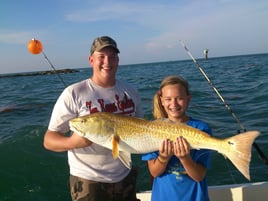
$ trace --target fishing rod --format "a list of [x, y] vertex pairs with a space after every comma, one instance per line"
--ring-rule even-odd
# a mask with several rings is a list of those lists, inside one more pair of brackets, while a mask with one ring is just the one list
[[58, 74], [55, 68], [48, 58], [44, 52], [43, 50], [42, 53], [44, 57], [50, 65], [53, 70], [58, 77], [61, 81], [66, 88], [67, 86], [66, 84], [60, 75], [59, 72]]
[[34, 38], [32, 39], [28, 42], [28, 49], [30, 53], [34, 54], [38, 54], [42, 53], [44, 57], [47, 61], [54, 72], [58, 77], [66, 88], [67, 86], [66, 84], [60, 75], [56, 70], [55, 68], [46, 55], [43, 50], [43, 48], [42, 43], [38, 40]]
[[[226, 102], [223, 97], [212, 82], [206, 74], [205, 72], [197, 61], [193, 56], [189, 50], [184, 43], [180, 40], [181, 45], [182, 45], [187, 53], [191, 58], [195, 64], [196, 66], [200, 71], [206, 79], [212, 88], [218, 96], [223, 103], [227, 109], [232, 115], [233, 117], [236, 121], [240, 127], [245, 133], [246, 131], [246, 129], [234, 112], [231, 108]], [[253, 141], [253, 145], [257, 151], [260, 157], [266, 165], [267, 163], [268, 165], [268, 160], [258, 145], [254, 142]], [[239, 130], [238, 132], [240, 132]]]

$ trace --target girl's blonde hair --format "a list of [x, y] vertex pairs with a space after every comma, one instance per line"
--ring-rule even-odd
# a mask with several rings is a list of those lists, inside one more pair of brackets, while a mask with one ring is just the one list
[[163, 106], [162, 105], [161, 100], [162, 92], [162, 88], [169, 85], [180, 85], [184, 87], [186, 91], [187, 95], [190, 95], [189, 89], [189, 85], [187, 81], [183, 78], [179, 76], [175, 76], [174, 75], [166, 77], [162, 81], [160, 87], [156, 94], [154, 95], [153, 100], [153, 117], [156, 119], [163, 118], [167, 118], [168, 116]]

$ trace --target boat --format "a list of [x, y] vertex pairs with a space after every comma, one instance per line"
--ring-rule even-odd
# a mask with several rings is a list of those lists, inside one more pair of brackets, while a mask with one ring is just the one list
[[[268, 199], [268, 182], [254, 182], [252, 183], [235, 184], [227, 185], [208, 186], [209, 193], [210, 201], [267, 201]], [[145, 191], [137, 193], [137, 198], [141, 200], [142, 201], [150, 201], [151, 199], [151, 191]]]

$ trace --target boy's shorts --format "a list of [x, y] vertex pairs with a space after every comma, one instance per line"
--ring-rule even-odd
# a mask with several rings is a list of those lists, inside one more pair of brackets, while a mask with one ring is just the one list
[[138, 172], [137, 168], [133, 168], [128, 175], [128, 176], [121, 181], [116, 183], [102, 183], [88, 180], [71, 175], [70, 176], [69, 184], [70, 186], [71, 196], [73, 201], [138, 201], [140, 200], [136, 198], [136, 180], [138, 173]]

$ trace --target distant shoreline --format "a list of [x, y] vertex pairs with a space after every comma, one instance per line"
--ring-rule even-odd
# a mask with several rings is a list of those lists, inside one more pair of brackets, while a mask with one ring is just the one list
[[0, 78], [7, 77], [11, 77], [26, 76], [30, 76], [43, 75], [60, 74], [72, 73], [79, 72], [78, 70], [70, 69], [63, 69], [59, 70], [55, 70], [57, 71], [52, 70], [46, 71], [29, 72], [20, 73], [6, 74], [4, 74], [0, 75]]

